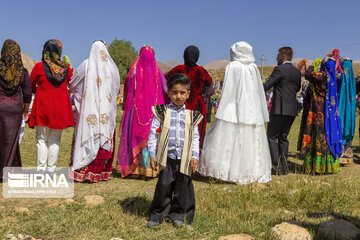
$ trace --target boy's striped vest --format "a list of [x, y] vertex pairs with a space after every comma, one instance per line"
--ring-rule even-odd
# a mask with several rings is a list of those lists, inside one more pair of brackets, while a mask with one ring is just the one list
[[[165, 105], [157, 105], [152, 107], [153, 112], [155, 117], [159, 120], [161, 129], [157, 144], [157, 153], [156, 158], [160, 166], [160, 171], [166, 167], [168, 151], [168, 144], [170, 124], [171, 112], [169, 107]], [[203, 117], [198, 111], [187, 110], [186, 108], [185, 113], [185, 130], [184, 143], [182, 151], [180, 168], [180, 172], [186, 175], [191, 176], [192, 170], [191, 171], [190, 161], [192, 157], [193, 141], [193, 128], [200, 123]]]

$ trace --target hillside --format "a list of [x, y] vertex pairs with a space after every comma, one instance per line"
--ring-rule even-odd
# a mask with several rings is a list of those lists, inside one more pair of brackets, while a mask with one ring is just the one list
[[227, 64], [231, 61], [227, 60], [224, 59], [224, 60], [213, 61], [203, 66], [206, 69], [216, 70], [225, 69]]
[[360, 74], [360, 60], [356, 60], [358, 61], [354, 61], [353, 64], [353, 69], [355, 77], [359, 76]]
[[173, 68], [178, 65], [180, 65], [180, 63], [174, 60], [169, 60], [169, 61], [165, 63], [158, 61], [157, 60], [157, 64], [164, 74], [168, 72]]
[[166, 64], [159, 61], [157, 61], [157, 64], [158, 66], [164, 74], [171, 70], [171, 67]]
[[182, 64], [174, 60], [169, 60], [169, 61], [165, 63], [165, 64], [171, 68], [174, 68], [176, 66]]
[[25, 69], [27, 69], [29, 73], [30, 74], [32, 70], [36, 63], [37, 62], [32, 59], [27, 55], [21, 52], [21, 56]]
[[225, 69], [224, 71], [224, 69], [220, 70], [215, 70], [207, 69], [207, 70], [211, 77], [214, 83], [215, 82], [220, 82], [224, 80]]
[[[207, 70], [212, 78], [215, 82], [219, 81], [223, 81], [225, 72], [225, 69], [221, 69], [215, 70], [211, 69], [207, 69]], [[265, 77], [269, 76], [272, 72], [275, 66], [264, 66], [263, 70], [263, 74]], [[258, 66], [259, 71], [261, 72], [261, 68]]]

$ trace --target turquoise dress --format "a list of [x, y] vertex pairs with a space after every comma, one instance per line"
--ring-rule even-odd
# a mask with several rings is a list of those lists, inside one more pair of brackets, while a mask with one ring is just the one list
[[342, 132], [343, 140], [343, 144], [351, 143], [353, 139], [355, 130], [356, 112], [356, 85], [353, 70], [352, 62], [349, 58], [343, 61], [341, 65], [344, 71], [342, 75], [342, 81], [340, 90], [339, 101], [339, 108], [341, 120]]

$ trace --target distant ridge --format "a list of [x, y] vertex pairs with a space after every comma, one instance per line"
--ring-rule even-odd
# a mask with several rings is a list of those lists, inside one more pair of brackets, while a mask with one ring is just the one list
[[[209, 63], [208, 64], [202, 65], [205, 69], [210, 70], [225, 70], [226, 66], [230, 61], [225, 59], [221, 60], [213, 61]], [[169, 71], [174, 67], [182, 63], [180, 63], [174, 60], [170, 60], [169, 62], [163, 63], [159, 61], [157, 63], [161, 70], [165, 73]], [[359, 75], [360, 73], [360, 60], [354, 60], [353, 63], [353, 68], [355, 77]], [[273, 65], [265, 65], [263, 70], [264, 76], [269, 76], [275, 66]], [[295, 66], [297, 66], [298, 62], [304, 58], [294, 58], [291, 63]], [[311, 65], [313, 62], [313, 60], [309, 59], [308, 60], [308, 65]], [[258, 66], [259, 70], [261, 70], [259, 64]]]
[[167, 65], [172, 68], [174, 68], [176, 66], [182, 64], [174, 60], [169, 60], [169, 61], [165, 63]]
[[[302, 58], [295, 58], [291, 61], [294, 66], [297, 67], [298, 63], [302, 60], [304, 59]], [[307, 59], [307, 64], [308, 66], [312, 65], [313, 61], [314, 60]]]
[[164, 74], [168, 72], [171, 68], [172, 67], [170, 67], [164, 63], [163, 63], [159, 61], [157, 61], [157, 64], [158, 66]]
[[21, 56], [23, 64], [25, 68], [26, 69], [27, 69], [29, 73], [30, 74], [33, 68], [37, 62], [32, 59], [27, 55], [21, 52]]
[[178, 65], [180, 65], [180, 63], [174, 60], [169, 60], [169, 61], [165, 63], [158, 61], [157, 60], [157, 64], [162, 71], [163, 73], [167, 73], [168, 72], [173, 68]]
[[205, 69], [210, 70], [218, 70], [225, 69], [227, 64], [231, 61], [227, 60], [224, 59], [222, 60], [213, 61], [203, 66]]

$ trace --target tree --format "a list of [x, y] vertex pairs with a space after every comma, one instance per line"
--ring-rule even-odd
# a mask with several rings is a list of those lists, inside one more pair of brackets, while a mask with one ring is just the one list
[[138, 54], [136, 50], [132, 45], [131, 41], [127, 41], [124, 39], [119, 41], [116, 37], [110, 44], [108, 49], [111, 56], [118, 68], [120, 76], [121, 82], [123, 85], [126, 76], [127, 74], [127, 70], [136, 58]]

